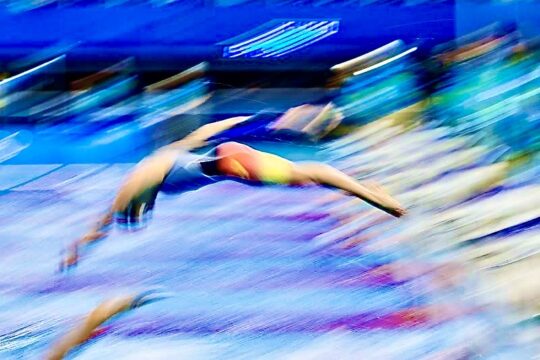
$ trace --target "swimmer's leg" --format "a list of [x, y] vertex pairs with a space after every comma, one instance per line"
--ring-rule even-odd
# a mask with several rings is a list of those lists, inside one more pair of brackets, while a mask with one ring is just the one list
[[340, 124], [343, 119], [343, 115], [332, 103], [328, 103], [323, 109], [317, 116], [302, 129], [302, 132], [319, 139], [324, 137], [336, 128]]
[[182, 139], [163, 147], [163, 149], [175, 149], [175, 148], [189, 151], [206, 146], [209, 139], [218, 134], [231, 128], [236, 125], [241, 123], [249, 119], [249, 116], [241, 116], [239, 117], [235, 117], [211, 123], [205, 124]]
[[56, 343], [54, 344], [45, 358], [48, 360], [58, 360], [62, 359], [70, 352], [94, 337], [94, 336], [101, 325], [118, 315], [122, 314], [148, 303], [160, 299], [159, 297], [155, 297], [155, 293], [151, 292], [145, 292], [137, 295], [122, 296], [104, 301], [88, 314], [86, 318], [77, 326], [69, 332]]

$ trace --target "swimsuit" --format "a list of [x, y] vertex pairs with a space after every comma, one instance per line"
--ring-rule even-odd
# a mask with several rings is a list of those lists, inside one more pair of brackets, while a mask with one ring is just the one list
[[160, 191], [170, 194], [187, 192], [196, 190], [200, 188], [218, 181], [215, 177], [211, 177], [203, 173], [201, 163], [202, 162], [215, 160], [213, 158], [205, 155], [199, 155], [187, 152], [183, 152], [178, 155], [176, 160], [160, 187]]
[[180, 150], [173, 165], [165, 177], [162, 183], [149, 188], [145, 189], [132, 198], [124, 210], [115, 213], [115, 222], [129, 230], [136, 230], [145, 227], [151, 217], [156, 198], [159, 192], [170, 194], [193, 191], [217, 181], [215, 178], [205, 175], [202, 171], [200, 163], [208, 158], [204, 155], [198, 155]]
[[291, 179], [293, 166], [291, 162], [278, 156], [258, 151], [248, 146], [234, 142], [227, 142], [216, 147], [216, 156], [218, 159], [217, 167], [221, 174], [236, 180], [241, 179], [247, 180], [251, 183], [272, 184], [291, 184]]
[[[132, 198], [127, 207], [123, 210], [115, 213], [115, 221], [130, 230], [134, 230], [144, 227], [150, 218], [155, 202], [158, 193], [177, 194], [196, 190], [222, 180], [233, 180], [247, 183], [251, 185], [258, 184], [291, 184], [292, 163], [278, 156], [258, 151], [240, 143], [232, 142], [226, 142], [215, 147], [209, 154], [199, 155], [183, 151], [179, 152], [173, 165], [161, 184], [145, 189]], [[215, 169], [210, 176], [204, 173], [202, 163], [207, 170], [208, 164]]]

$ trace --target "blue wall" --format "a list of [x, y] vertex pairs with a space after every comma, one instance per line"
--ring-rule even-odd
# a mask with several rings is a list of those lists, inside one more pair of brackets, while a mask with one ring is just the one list
[[48, 8], [17, 14], [9, 13], [5, 9], [0, 11], [0, 61], [6, 62], [56, 44], [60, 41], [78, 43], [77, 47], [71, 51], [72, 56], [94, 58], [133, 55], [149, 60], [159, 58], [191, 60], [213, 59], [221, 57], [221, 48], [214, 44], [250, 30], [272, 19], [285, 18], [336, 18], [341, 20], [340, 32], [294, 55], [297, 59], [334, 63], [369, 50], [398, 38], [411, 42], [419, 39], [432, 43], [447, 41], [454, 36], [454, 6], [448, 5], [404, 7], [391, 6], [337, 7], [277, 7], [241, 6], [225, 8], [173, 6], [164, 7], [130, 6], [107, 8], [97, 6], [80, 8]]
[[461, 36], [488, 25], [497, 22], [511, 22], [516, 23], [525, 38], [531, 38], [540, 35], [540, 2], [530, 3], [519, 1], [503, 4], [480, 4], [469, 1], [458, 0], [456, 4], [456, 35]]
[[540, 3], [526, 3], [518, 1], [507, 4], [481, 4], [471, 1], [459, 0], [454, 4], [425, 5], [406, 7], [376, 5], [341, 7], [332, 6], [318, 7], [305, 6], [291, 7], [270, 7], [247, 5], [223, 8], [174, 5], [165, 7], [154, 7], [146, 5], [107, 8], [97, 5], [84, 7], [46, 8], [15, 14], [0, 7], [0, 64], [4, 69], [15, 60], [38, 52], [47, 53], [47, 49], [60, 43], [64, 46], [76, 45], [69, 52], [68, 60], [86, 60], [101, 68], [100, 60], [105, 62], [132, 55], [139, 59], [138, 65], [176, 68], [202, 60], [215, 60], [221, 57], [221, 49], [216, 43], [250, 30], [270, 20], [280, 18], [335, 18], [341, 20], [340, 33], [292, 55], [287, 61], [333, 63], [352, 57], [398, 38], [408, 42], [423, 41], [425, 47], [450, 40], [456, 35], [460, 36], [497, 21], [512, 21], [517, 23], [526, 38], [540, 34]]

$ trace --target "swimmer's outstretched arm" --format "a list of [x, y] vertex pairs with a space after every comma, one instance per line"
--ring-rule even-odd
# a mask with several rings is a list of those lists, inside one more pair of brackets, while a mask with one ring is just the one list
[[343, 190], [394, 216], [399, 218], [407, 213], [397, 200], [393, 198], [384, 190], [376, 184], [362, 183], [340, 171], [328, 165], [320, 163], [313, 163], [296, 163], [293, 167], [292, 181], [296, 183], [310, 183], [310, 182]]
[[59, 360], [64, 358], [68, 353], [92, 338], [96, 334], [96, 330], [98, 330], [99, 326], [116, 316], [122, 314], [146, 304], [163, 298], [164, 297], [155, 296], [155, 292], [150, 291], [135, 295], [130, 295], [122, 296], [105, 301], [100, 304], [93, 310], [92, 310], [82, 322], [63, 337], [56, 343], [52, 347], [45, 357], [48, 360]]

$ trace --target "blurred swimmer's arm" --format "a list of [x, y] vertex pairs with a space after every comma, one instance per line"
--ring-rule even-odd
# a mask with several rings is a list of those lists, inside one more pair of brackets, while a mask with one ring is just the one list
[[163, 149], [181, 149], [189, 151], [206, 146], [208, 139], [222, 132], [231, 128], [236, 125], [245, 121], [251, 117], [248, 116], [241, 116], [227, 119], [204, 125], [182, 139], [172, 143], [162, 148]]
[[58, 360], [62, 359], [71, 352], [88, 341], [102, 333], [100, 326], [118, 315], [121, 315], [129, 311], [162, 299], [169, 297], [167, 294], [155, 289], [151, 289], [137, 294], [119, 296], [101, 303], [87, 315], [85, 319], [52, 346], [45, 358], [47, 360]]
[[123, 296], [108, 300], [103, 302], [90, 312], [86, 318], [76, 327], [68, 333], [56, 343], [45, 357], [48, 360], [58, 360], [62, 359], [71, 351], [93, 337], [97, 328], [108, 320], [117, 315], [132, 309], [139, 298], [138, 296]]
[[129, 174], [121, 186], [110, 208], [102, 215], [85, 235], [74, 242], [66, 249], [66, 252], [60, 264], [60, 271], [65, 270], [77, 264], [83, 250], [96, 242], [105, 238], [110, 231], [115, 212], [121, 211], [126, 208], [134, 196], [143, 189], [147, 189], [160, 183], [173, 162], [175, 157], [169, 152], [147, 158], [137, 165], [134, 171]]
[[400, 217], [406, 214], [406, 210], [402, 207], [398, 201], [376, 184], [372, 183], [361, 183], [342, 172], [328, 165], [320, 163], [296, 163], [293, 168], [292, 181], [295, 183], [315, 183], [343, 190], [396, 217]]
[[109, 211], [101, 217], [91, 229], [82, 237], [73, 242], [67, 249], [60, 264], [60, 270], [62, 271], [74, 266], [78, 263], [82, 250], [96, 242], [103, 239], [108, 235], [110, 226], [113, 220], [113, 215], [112, 211]]

